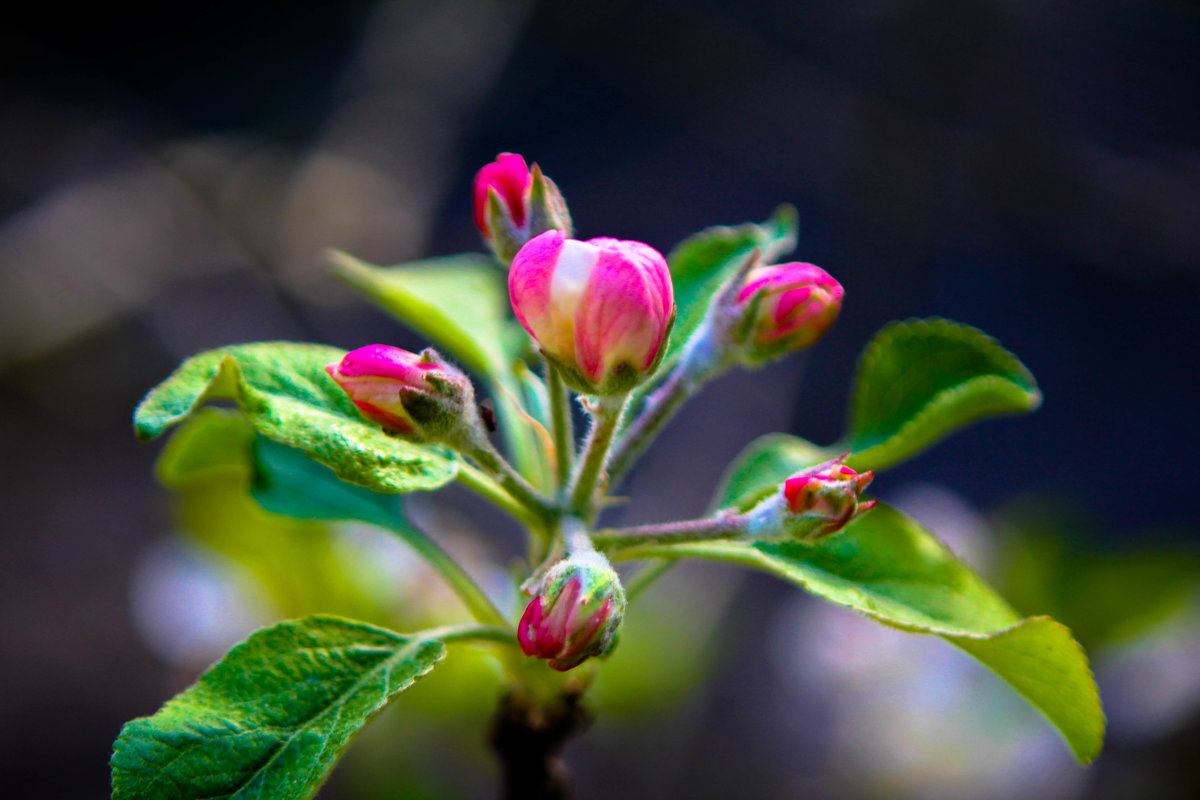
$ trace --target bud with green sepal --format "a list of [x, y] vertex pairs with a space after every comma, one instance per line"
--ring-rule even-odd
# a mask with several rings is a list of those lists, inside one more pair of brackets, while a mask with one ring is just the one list
[[755, 267], [749, 271], [736, 295], [735, 302], [741, 318], [736, 330], [736, 344], [741, 362], [750, 367], [809, 346], [823, 336], [836, 319], [840, 310], [843, 294], [842, 286], [821, 268], [809, 263], [792, 262], [784, 264]]
[[528, 656], [547, 659], [550, 667], [560, 671], [572, 669], [590, 657], [607, 655], [614, 647], [626, 606], [625, 593], [618, 576], [606, 557], [594, 550], [588, 549], [573, 554], [553, 565], [544, 574], [518, 625], [518, 640], [523, 651]]
[[474, 198], [476, 224], [499, 261], [507, 265], [524, 244], [537, 235], [549, 230], [559, 230], [570, 236], [572, 223], [565, 201], [556, 185], [544, 175], [537, 164], [529, 168], [521, 154], [501, 153], [495, 161], [482, 168], [475, 177]]
[[416, 442], [446, 442], [461, 438], [461, 429], [467, 421], [478, 417], [473, 387], [469, 379], [430, 348], [417, 354], [400, 348], [377, 344], [359, 348], [346, 354], [340, 362], [326, 365], [327, 373], [349, 397], [363, 415], [393, 433]]
[[793, 537], [810, 540], [824, 538], [842, 530], [855, 518], [867, 512], [877, 504], [875, 500], [865, 501], [861, 499], [862, 493], [874, 477], [873, 471], [859, 473], [844, 464], [845, 454], [838, 458], [815, 466], [791, 476], [783, 483], [782, 494], [787, 511], [784, 517], [784, 527]]

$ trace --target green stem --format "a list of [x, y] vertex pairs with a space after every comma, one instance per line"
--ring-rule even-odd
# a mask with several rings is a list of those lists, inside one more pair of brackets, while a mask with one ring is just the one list
[[517, 499], [486, 473], [468, 464], [460, 462], [456, 478], [458, 482], [491, 502], [527, 526], [534, 529], [542, 529], [545, 525], [543, 518]]
[[580, 517], [589, 516], [598, 480], [603, 471], [613, 437], [617, 429], [627, 394], [599, 396], [592, 411], [593, 423], [581, 459], [577, 466], [570, 492], [569, 509]]
[[486, 439], [461, 443], [459, 449], [478, 463], [500, 484], [507, 493], [535, 517], [537, 521], [534, 526], [544, 532], [549, 524], [557, 515], [557, 511], [546, 498], [524, 479], [499, 453]]
[[557, 367], [547, 360], [548, 390], [550, 405], [553, 442], [555, 449], [556, 484], [559, 492], [565, 491], [569, 480], [574, 453], [574, 437], [568, 391]]
[[486, 625], [465, 623], [420, 631], [416, 635], [426, 639], [436, 639], [446, 643], [469, 641], [490, 641], [513, 645], [517, 643], [515, 632], [510, 625]]
[[482, 623], [504, 627], [508, 626], [508, 621], [461, 565], [427, 535], [409, 521], [394, 515], [389, 521], [388, 528], [396, 533], [411, 547], [442, 577], [463, 603], [475, 619]]
[[600, 530], [592, 535], [591, 540], [596, 547], [603, 550], [621, 550], [648, 544], [670, 544], [736, 538], [746, 535], [748, 528], [749, 515], [722, 514], [711, 518], [638, 526], [629, 528]]

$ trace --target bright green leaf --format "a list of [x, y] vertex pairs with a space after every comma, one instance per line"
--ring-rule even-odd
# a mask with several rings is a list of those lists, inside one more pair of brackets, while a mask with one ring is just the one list
[[256, 632], [201, 676], [197, 683], [170, 701], [154, 715], [127, 723], [116, 742], [112, 762], [113, 800], [196, 800], [215, 798], [235, 800], [300, 800], [313, 796], [355, 734], [401, 692], [445, 657], [442, 642], [397, 634], [372, 626], [335, 617], [320, 616], [282, 623]]
[[852, 397], [849, 465], [858, 470], [881, 469], [911, 457], [954, 430], [984, 417], [1033, 411], [1042, 399], [1034, 378], [1019, 360], [987, 335], [971, 327], [940, 319], [895, 322], [878, 332], [861, 357]]
[[166, 487], [177, 490], [185, 490], [195, 486], [222, 480], [247, 480], [252, 468], [247, 455], [256, 435], [253, 428], [239, 412], [209, 406], [194, 413], [168, 440], [155, 464], [156, 476]]
[[323, 365], [340, 360], [345, 351], [314, 345], [277, 342], [238, 345], [205, 352], [187, 360], [165, 381], [149, 393], [134, 413], [135, 429], [140, 439], [151, 439], [192, 414], [207, 400], [234, 399], [256, 430], [268, 438], [303, 450], [308, 456], [330, 467], [340, 478], [382, 492], [404, 492], [436, 489], [453, 479], [458, 466], [445, 450], [410, 443], [392, 436], [362, 418], [349, 399], [325, 373]]
[[443, 353], [477, 374], [495, 379], [507, 376], [511, 363], [519, 357], [529, 341], [512, 316], [505, 273], [488, 256], [472, 253], [434, 258], [390, 267], [372, 266], [341, 252], [334, 252], [331, 257], [335, 273], [415, 331], [426, 337]]
[[947, 640], [974, 657], [1001, 677], [1043, 714], [1056, 727], [1080, 763], [1090, 763], [1102, 749], [1106, 724], [1097, 687], [1085, 653], [1065, 626], [1047, 617], [1033, 617], [1006, 631], [984, 637], [946, 636]]
[[917, 523], [891, 508], [880, 506], [851, 524], [844, 532], [816, 543], [724, 541], [637, 547], [615, 555], [619, 558], [668, 558], [691, 557], [728, 561], [769, 572], [837, 605], [860, 612], [890, 626], [912, 632], [940, 635], [982, 661], [1040, 709], [1063, 735], [1079, 759], [1086, 762], [1098, 753], [1104, 725], [1096, 687], [1081, 650], [1064, 627], [1040, 618], [1024, 620], [964, 563]]
[[776, 209], [771, 218], [761, 224], [748, 223], [734, 227], [716, 226], [692, 235], [675, 246], [667, 256], [678, 311], [666, 358], [668, 362], [681, 351], [686, 340], [703, 319], [711, 298], [728, 277], [748, 256], [756, 246], [763, 252], [764, 263], [770, 263], [776, 258], [791, 251], [795, 247], [798, 229], [796, 209], [789, 205], [783, 205]]
[[732, 507], [748, 509], [777, 489], [786, 478], [803, 469], [836, 457], [839, 453], [813, 444], [799, 437], [776, 433], [763, 436], [748, 445], [730, 464], [714, 497], [712, 509]]

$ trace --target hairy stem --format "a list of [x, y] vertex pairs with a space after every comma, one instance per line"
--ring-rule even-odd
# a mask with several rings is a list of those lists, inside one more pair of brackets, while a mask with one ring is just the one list
[[553, 442], [555, 450], [555, 462], [558, 491], [565, 491], [569, 481], [574, 453], [574, 438], [569, 397], [568, 391], [557, 368], [547, 360], [547, 373]]
[[601, 396], [597, 399], [592, 413], [593, 423], [571, 486], [569, 506], [572, 513], [588, 517], [598, 480], [602, 473], [609, 453], [609, 447], [618, 426], [622, 410], [628, 395]]
[[744, 515], [735, 515], [728, 513], [705, 519], [646, 525], [620, 529], [603, 529], [592, 535], [592, 542], [598, 548], [604, 550], [622, 549], [649, 544], [667, 544], [734, 538], [746, 535], [748, 517]]

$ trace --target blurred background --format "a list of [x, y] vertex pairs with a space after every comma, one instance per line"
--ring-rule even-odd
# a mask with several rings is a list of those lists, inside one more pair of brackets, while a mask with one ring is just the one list
[[[469, 205], [472, 174], [503, 149], [535, 159], [566, 193], [580, 235], [641, 239], [663, 250], [702, 227], [765, 219], [779, 202], [795, 203], [802, 223], [796, 258], [823, 265], [847, 288], [840, 322], [812, 352], [717, 382], [680, 415], [629, 482], [628, 523], [700, 514], [727, 462], [756, 435], [782, 429], [826, 444], [840, 435], [855, 358], [874, 331], [891, 319], [936, 314], [980, 327], [1022, 358], [1039, 380], [1046, 400], [1036, 415], [975, 426], [876, 481], [877, 494], [923, 520], [1026, 613], [1052, 613], [1072, 627], [1092, 655], [1111, 724], [1106, 751], [1089, 771], [1077, 768], [1051, 730], [1005, 686], [940, 640], [897, 634], [763, 578], [714, 567], [678, 569], [648, 596], [597, 690], [594, 728], [567, 751], [583, 798], [624, 796], [1193, 798], [1200, 784], [1199, 470], [1193, 465], [1200, 301], [1200, 7], [1186, 0], [957, 2], [951, 0], [787, 3], [711, 0], [584, 3], [505, 0], [293, 2], [288, 12], [220, 1], [152, 9], [31, 4], [5, 14], [0, 81], [0, 437], [4, 529], [0, 541], [0, 782], [13, 797], [106, 798], [110, 745], [125, 720], [150, 713], [253, 626], [314, 609], [390, 616], [437, 591], [401, 547], [372, 529], [285, 523], [248, 507], [234, 484], [166, 491], [152, 474], [159, 446], [135, 443], [129, 417], [140, 397], [190, 353], [254, 339], [316, 340], [348, 348], [379, 341], [416, 348], [421, 342], [329, 276], [320, 253], [332, 246], [379, 264], [481, 248]], [[353, 748], [322, 798], [489, 797], [497, 776], [482, 739], [497, 683], [485, 660], [467, 657], [406, 694]], [[431, 497], [416, 506], [478, 570], [509, 553], [508, 532]]]

